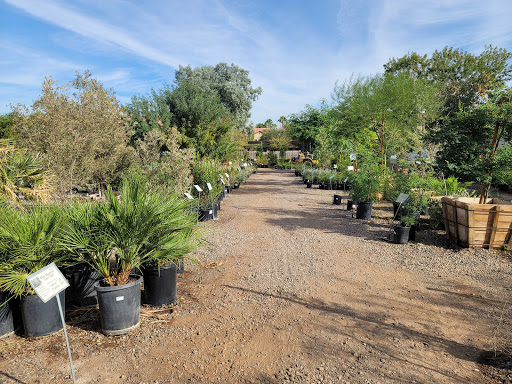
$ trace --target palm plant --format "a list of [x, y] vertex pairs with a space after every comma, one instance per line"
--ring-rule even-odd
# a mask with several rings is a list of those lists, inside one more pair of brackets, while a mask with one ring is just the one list
[[15, 148], [13, 141], [8, 139], [0, 139], [0, 195], [8, 200], [13, 202], [20, 207], [20, 198], [34, 199], [46, 197], [51, 189], [51, 185], [48, 170], [43, 167], [40, 159], [19, 149]]
[[156, 260], [160, 263], [168, 262], [180, 257], [195, 244], [191, 239], [189, 244], [185, 242], [188, 234], [192, 238], [194, 218], [190, 212], [189, 203], [173, 194], [169, 195], [161, 193], [151, 187], [144, 176], [136, 175], [123, 180], [118, 198], [109, 186], [106, 193], [106, 203], [77, 202], [70, 211], [70, 221], [63, 237], [63, 245], [74, 254], [77, 261], [87, 263], [102, 276], [105, 284], [112, 286], [127, 284], [132, 269]]
[[61, 251], [59, 244], [59, 239], [66, 221], [66, 217], [63, 213], [63, 208], [55, 206], [36, 206], [24, 211], [22, 211], [4, 204], [0, 208], [2, 219], [0, 223], [0, 291], [6, 291], [15, 296], [19, 296], [34, 293], [27, 279], [27, 275], [33, 273], [52, 262], [58, 263], [64, 259], [64, 255]]

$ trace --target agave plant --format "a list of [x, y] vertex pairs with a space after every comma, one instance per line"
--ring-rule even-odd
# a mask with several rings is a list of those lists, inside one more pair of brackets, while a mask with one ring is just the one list
[[183, 241], [187, 234], [192, 234], [192, 226], [195, 221], [187, 201], [179, 198], [175, 195], [167, 195], [152, 188], [144, 176], [136, 175], [123, 180], [118, 198], [111, 188], [107, 189], [105, 203], [78, 202], [74, 205], [69, 216], [69, 223], [63, 237], [63, 245], [74, 254], [77, 261], [87, 263], [103, 277], [105, 284], [112, 286], [127, 284], [131, 270], [158, 259], [163, 263], [183, 255], [191, 246]]
[[59, 239], [66, 221], [66, 216], [63, 212], [63, 208], [56, 206], [38, 206], [22, 211], [7, 205], [1, 205], [0, 209], [2, 218], [0, 222], [0, 291], [6, 291], [15, 296], [19, 296], [34, 293], [26, 277], [52, 262], [59, 263], [65, 258], [59, 245]]

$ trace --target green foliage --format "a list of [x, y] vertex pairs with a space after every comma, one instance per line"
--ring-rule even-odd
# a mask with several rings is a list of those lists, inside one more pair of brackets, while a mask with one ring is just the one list
[[138, 165], [148, 178], [152, 185], [162, 187], [168, 191], [180, 194], [189, 191], [192, 184], [192, 179], [191, 168], [195, 159], [194, 149], [180, 148], [178, 143], [181, 142], [181, 136], [175, 127], [170, 127], [164, 132], [157, 130], [152, 130], [144, 134], [143, 139], [136, 140], [135, 147], [138, 159]]
[[352, 185], [352, 189], [350, 190], [350, 194], [353, 201], [360, 202], [375, 202], [377, 199], [377, 195], [383, 191], [382, 178], [386, 169], [376, 163], [372, 163], [366, 165], [357, 172], [350, 173], [350, 181]]
[[190, 66], [185, 67], [181, 66], [175, 74], [176, 84], [179, 88], [183, 83], [188, 81], [207, 91], [218, 95], [220, 103], [229, 113], [234, 118], [236, 128], [242, 129], [246, 124], [250, 115], [250, 111], [252, 107], [252, 102], [256, 100], [263, 90], [259, 87], [255, 88], [252, 87], [248, 71], [233, 64], [229, 65], [221, 62], [215, 66], [205, 66], [193, 68]]
[[269, 146], [272, 151], [279, 151], [280, 155], [280, 157], [285, 157], [287, 151], [290, 145], [290, 140], [288, 139], [283, 135], [282, 136], [278, 136], [270, 140]]
[[333, 95], [335, 105], [331, 113], [332, 118], [341, 121], [335, 128], [336, 136], [355, 139], [363, 146], [374, 149], [380, 153], [383, 149], [385, 155], [404, 155], [411, 151], [419, 151], [423, 147], [422, 137], [426, 125], [438, 118], [440, 105], [438, 98], [438, 87], [422, 79], [415, 79], [404, 73], [400, 73], [396, 76], [390, 75], [381, 75], [353, 78], [341, 85], [336, 85]]
[[403, 226], [410, 227], [416, 224], [417, 224], [417, 222], [416, 218], [412, 215], [403, 215], [405, 216], [401, 216], [400, 221]]
[[11, 128], [14, 123], [14, 113], [10, 112], [12, 113], [4, 114], [0, 115], [0, 139], [4, 139], [11, 138], [12, 136], [12, 130]]
[[38, 156], [34, 156], [22, 150], [17, 149], [12, 141], [7, 139], [0, 139], [0, 197], [13, 203], [21, 207], [20, 202], [27, 199], [38, 200], [44, 200], [52, 190], [51, 183], [51, 177], [48, 172], [43, 166], [43, 162]]
[[124, 112], [112, 91], [104, 89], [102, 84], [89, 73], [82, 74], [76, 73], [76, 78], [66, 86], [60, 86], [51, 78], [46, 78], [42, 87], [42, 94], [31, 107], [31, 114], [27, 116], [29, 110], [21, 106], [15, 109], [15, 122], [12, 128], [17, 143], [31, 153], [44, 153], [48, 168], [56, 175], [57, 183], [62, 192], [78, 186], [93, 188], [99, 184], [115, 182], [121, 171], [129, 166], [133, 158], [133, 151], [128, 145], [129, 137], [124, 124]]
[[259, 154], [256, 158], [256, 161], [258, 165], [267, 165], [269, 164], [269, 160], [268, 155], [264, 154], [260, 155]]
[[497, 184], [501, 184], [506, 185], [512, 188], [512, 147], [502, 147], [497, 150], [495, 159], [495, 163], [494, 182]]
[[59, 241], [66, 219], [63, 208], [56, 206], [35, 206], [23, 211], [4, 205], [0, 205], [0, 214], [2, 218], [0, 222], [0, 291], [6, 291], [15, 296], [19, 296], [32, 293], [32, 289], [26, 278], [30, 274], [53, 262], [58, 264], [64, 259], [64, 255], [60, 250]]
[[129, 117], [129, 125], [132, 131], [130, 142], [133, 144], [138, 140], [142, 140], [144, 136], [152, 130], [156, 130], [165, 133], [170, 127], [173, 121], [174, 117], [168, 106], [167, 97], [169, 90], [169, 86], [165, 86], [162, 90], [156, 91], [153, 88], [148, 96], [133, 96], [130, 103], [126, 106]]
[[[210, 208], [216, 203], [219, 196], [222, 192], [223, 186], [220, 175], [224, 173], [222, 169], [214, 160], [204, 158], [195, 162], [192, 168], [193, 182], [201, 188], [203, 192], [199, 192], [194, 188], [192, 189], [192, 193], [195, 197], [200, 198], [200, 207], [203, 209]], [[211, 195], [206, 183], [210, 183], [212, 188]], [[234, 178], [230, 177], [229, 182], [232, 182]], [[229, 184], [226, 179], [226, 184]]]
[[122, 181], [119, 198], [109, 186], [106, 193], [106, 203], [76, 202], [69, 211], [69, 222], [62, 240], [63, 247], [74, 254], [77, 261], [87, 263], [102, 276], [106, 284], [113, 286], [127, 283], [131, 270], [147, 263], [165, 264], [180, 258], [189, 248], [186, 242], [189, 236], [193, 236], [192, 228], [195, 218], [191, 215], [189, 203], [174, 194], [161, 193], [151, 187], [146, 178], [140, 175], [126, 178]]
[[477, 56], [462, 50], [450, 47], [446, 47], [439, 51], [435, 51], [430, 57], [418, 55], [414, 52], [408, 54], [401, 58], [394, 58], [384, 65], [386, 73], [396, 75], [403, 73], [416, 79], [421, 79], [438, 84], [442, 87], [443, 115], [451, 116], [461, 109], [469, 109], [475, 104], [480, 102], [497, 91], [502, 89], [512, 78], [512, 65], [508, 62], [512, 56], [511, 52], [488, 45], [481, 54]]
[[325, 112], [310, 105], [306, 105], [304, 110], [296, 114], [291, 114], [288, 120], [289, 124], [289, 129], [290, 135], [293, 140], [301, 141], [305, 150], [311, 151], [315, 147], [316, 141], [315, 139], [320, 128], [323, 125], [325, 117]]
[[512, 102], [508, 100], [502, 104], [491, 103], [477, 106], [473, 110], [459, 112], [447, 120], [446, 124], [431, 133], [430, 140], [436, 144], [440, 145], [440, 149], [437, 155], [438, 168], [446, 175], [453, 176], [466, 181], [472, 180], [487, 183], [491, 181], [493, 172], [496, 168], [496, 162], [491, 157], [491, 142], [496, 129], [499, 139], [510, 140], [512, 133]]

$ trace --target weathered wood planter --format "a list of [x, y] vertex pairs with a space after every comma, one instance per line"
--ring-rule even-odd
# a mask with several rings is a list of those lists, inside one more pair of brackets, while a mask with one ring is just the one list
[[485, 204], [479, 204], [479, 198], [458, 198], [442, 197], [442, 207], [446, 231], [449, 237], [457, 241], [458, 245], [470, 248], [481, 247], [492, 249], [499, 249], [511, 247], [512, 221], [512, 203], [496, 199], [491, 199]]

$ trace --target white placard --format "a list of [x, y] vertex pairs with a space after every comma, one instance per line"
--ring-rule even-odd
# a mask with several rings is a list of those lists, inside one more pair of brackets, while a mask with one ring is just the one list
[[343, 183], [346, 183], [348, 181], [349, 177], [348, 177], [344, 179]]
[[184, 193], [185, 196], [189, 199], [193, 200], [193, 197], [188, 193]]
[[222, 177], [221, 178], [222, 185], [223, 183], [225, 186], [225, 183]]
[[208, 181], [207, 186], [209, 191], [213, 190], [212, 189], [212, 187], [210, 183]]
[[329, 179], [332, 180], [333, 179], [335, 175], [333, 175], [335, 174], [331, 175]]
[[333, 167], [335, 169], [337, 169], [337, 164], [334, 164]]
[[247, 167], [247, 163], [243, 163], [243, 167]]
[[230, 165], [234, 164], [230, 161], [229, 164]]
[[194, 185], [194, 186], [198, 192], [202, 192], [203, 191], [198, 185]]
[[349, 166], [348, 165], [347, 170], [352, 171], [354, 170], [354, 166]]
[[392, 155], [391, 154], [390, 159], [397, 159], [397, 156], [396, 155]]
[[357, 154], [355, 153], [351, 153], [350, 156], [350, 160], [352, 161], [356, 160], [357, 156]]
[[27, 279], [30, 284], [39, 298], [45, 303], [65, 289], [69, 287], [69, 283], [62, 273], [57, 267], [54, 262], [27, 276]]
[[225, 173], [226, 177], [229, 179], [230, 178], [229, 174]]

